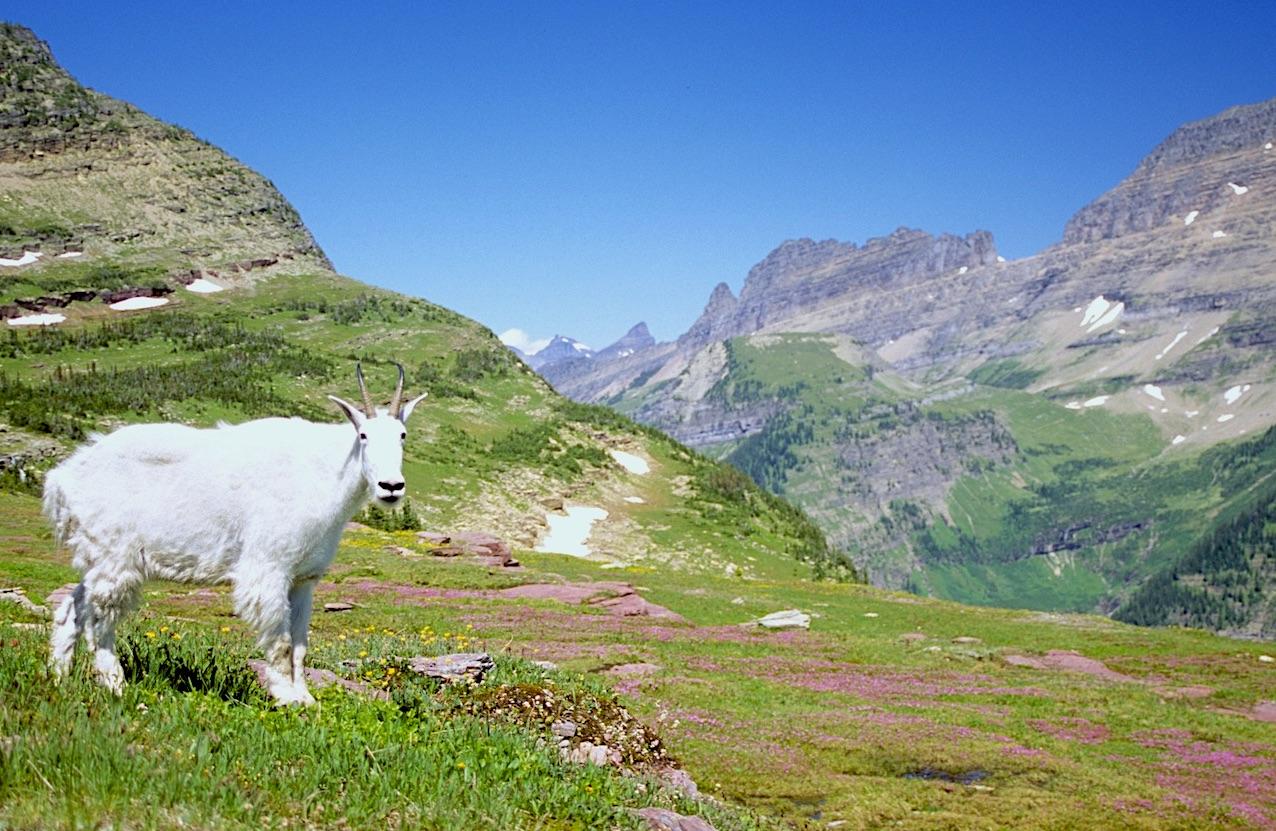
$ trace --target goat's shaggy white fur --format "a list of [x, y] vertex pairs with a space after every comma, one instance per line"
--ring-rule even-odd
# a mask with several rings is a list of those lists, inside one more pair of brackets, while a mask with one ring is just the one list
[[354, 427], [275, 417], [203, 430], [174, 424], [139, 424], [96, 436], [46, 476], [44, 510], [59, 540], [69, 548], [83, 580], [56, 612], [51, 642], [51, 665], [59, 677], [68, 670], [78, 636], [85, 637], [100, 682], [119, 693], [124, 674], [114, 651], [115, 626], [136, 604], [142, 583], [149, 578], [202, 583], [231, 582], [235, 612], [254, 628], [266, 657], [268, 690], [280, 704], [312, 704], [303, 671], [314, 587], [333, 560], [344, 525], [372, 495], [389, 505], [404, 494], [401, 462], [404, 422], [424, 395], [402, 406], [401, 415], [372, 407], [365, 394], [366, 414], [334, 397]]

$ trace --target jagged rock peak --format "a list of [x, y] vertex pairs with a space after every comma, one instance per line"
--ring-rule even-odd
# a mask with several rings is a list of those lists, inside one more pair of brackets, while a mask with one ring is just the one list
[[1276, 98], [1256, 104], [1233, 107], [1215, 116], [1180, 126], [1155, 148], [1125, 180], [1078, 211], [1064, 226], [1064, 245], [1096, 242], [1161, 228], [1181, 230], [1184, 223], [1173, 221], [1193, 212], [1205, 215], [1221, 205], [1231, 192], [1227, 182], [1247, 187], [1270, 175], [1270, 155], [1263, 152], [1263, 145], [1276, 139]]
[[1163, 167], [1190, 162], [1209, 156], [1255, 147], [1276, 138], [1276, 98], [1257, 103], [1232, 107], [1215, 116], [1186, 124], [1176, 129], [1139, 163], [1134, 175], [1149, 174]]
[[631, 328], [622, 339], [641, 339], [645, 340], [650, 339], [654, 343], [654, 339], [650, 333], [647, 325], [644, 321], [638, 323]]
[[5, 22], [0, 22], [0, 68], [20, 63], [37, 64], [54, 64], [51, 50], [47, 43], [36, 36], [32, 30], [20, 24]]

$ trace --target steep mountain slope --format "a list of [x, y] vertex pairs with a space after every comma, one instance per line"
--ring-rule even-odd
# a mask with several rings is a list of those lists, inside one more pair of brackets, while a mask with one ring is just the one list
[[[701, 317], [679, 340], [546, 375], [557, 389], [582, 400], [605, 402], [712, 454], [729, 458], [767, 486], [806, 507], [838, 544], [851, 548], [876, 581], [969, 601], [1048, 608], [1113, 610], [1132, 588], [1174, 561], [1238, 492], [1182, 486], [1206, 466], [1201, 450], [1263, 431], [1276, 422], [1272, 347], [1276, 313], [1276, 99], [1232, 110], [1176, 130], [1126, 180], [1075, 215], [1058, 244], [1026, 260], [1003, 261], [986, 231], [962, 238], [903, 229], [861, 245], [803, 240], [784, 243], [750, 271], [738, 298], [724, 284], [715, 288]], [[1123, 505], [1136, 490], [1144, 501]]]
[[[0, 215], [0, 309], [6, 322], [0, 342], [0, 450], [5, 468], [37, 473], [92, 429], [160, 418], [203, 424], [269, 414], [295, 414], [336, 421], [325, 393], [354, 394], [353, 361], [362, 359], [374, 394], [389, 394], [396, 359], [409, 368], [409, 385], [432, 393], [414, 421], [405, 464], [411, 501], [423, 527], [444, 532], [485, 530], [529, 548], [547, 539], [547, 522], [575, 505], [601, 508], [607, 516], [578, 534], [594, 554], [619, 562], [642, 562], [703, 572], [774, 575], [846, 570], [805, 517], [736, 474], [602, 408], [585, 407], [559, 397], [480, 325], [428, 302], [383, 291], [335, 274], [291, 206], [265, 179], [190, 134], [81, 86], [54, 63], [46, 46], [21, 26], [0, 27]], [[620, 461], [636, 457], [647, 462], [646, 472], [634, 472]], [[17, 488], [21, 477], [11, 472], [4, 481]]]

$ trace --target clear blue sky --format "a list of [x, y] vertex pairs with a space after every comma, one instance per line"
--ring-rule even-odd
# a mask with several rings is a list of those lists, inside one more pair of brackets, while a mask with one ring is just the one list
[[1004, 256], [1025, 256], [1057, 240], [1068, 215], [1119, 180], [1176, 125], [1276, 94], [1276, 2], [930, 3], [448, 3], [135, 3], [117, 4], [9, 1], [0, 16], [32, 27], [80, 81], [193, 130], [269, 176], [297, 207], [341, 272], [451, 306], [499, 331], [517, 326], [538, 337], [563, 332], [600, 347], [643, 318], [661, 340], [676, 336], [697, 316], [715, 283], [726, 280], [737, 292], [749, 267], [784, 239], [806, 236], [861, 242], [905, 224], [937, 232], [991, 229]]

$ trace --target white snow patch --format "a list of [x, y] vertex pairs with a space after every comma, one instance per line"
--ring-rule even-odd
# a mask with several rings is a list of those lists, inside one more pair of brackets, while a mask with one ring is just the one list
[[582, 352], [586, 352], [591, 351], [590, 347], [581, 343], [577, 342], [572, 344], [573, 348], [578, 351]]
[[1117, 331], [1118, 334], [1126, 334], [1127, 330], [1123, 328], [1119, 328]]
[[1075, 313], [1079, 313], [1083, 310], [1082, 309], [1081, 307], [1074, 307], [1072, 311]]
[[629, 496], [624, 498], [624, 501], [631, 504], [645, 504], [645, 500], [641, 497], [637, 496]]
[[1181, 435], [1176, 435], [1172, 440], [1172, 445], [1177, 445], [1185, 441], [1185, 436]]
[[1165, 414], [1169, 412], [1168, 408], [1162, 408], [1160, 409], [1160, 413]]
[[1228, 182], [1228, 185], [1232, 190], [1235, 195], [1242, 195], [1248, 192], [1249, 188], [1232, 182]]
[[999, 263], [1005, 263], [1006, 261], [1007, 260], [1003, 257], [1005, 256], [998, 255], [995, 260]]
[[1066, 408], [1072, 410], [1080, 410], [1082, 407], [1081, 403], [1076, 401], [1070, 401], [1065, 406]]
[[1155, 360], [1160, 360], [1174, 348], [1187, 334], [1186, 330], [1185, 330], [1178, 333], [1166, 347], [1164, 347], [1162, 351], [1155, 356]]
[[1212, 238], [1217, 239], [1224, 238], [1228, 235], [1224, 231], [1220, 230], [1216, 230], [1212, 232]]
[[1199, 210], [1193, 210], [1186, 215], [1184, 219], [1184, 225], [1189, 226], [1193, 223], [1199, 214]]
[[1271, 142], [1267, 142], [1264, 146], [1265, 151], [1266, 150], [1272, 150], [1273, 148], [1273, 143]]
[[1220, 416], [1215, 420], [1219, 423], [1224, 423], [1234, 418], [1234, 414], [1225, 414]]
[[1185, 415], [1189, 418], [1194, 418], [1199, 415], [1199, 411], [1194, 410], [1192, 411], [1185, 411]]
[[1215, 326], [1206, 334], [1197, 340], [1196, 342], [1198, 345], [1202, 343], [1219, 332], [1221, 327]]
[[1165, 400], [1163, 393], [1160, 387], [1152, 384], [1144, 384], [1143, 389], [1144, 393], [1160, 401], [1164, 402]]
[[130, 298], [110, 304], [109, 308], [118, 311], [128, 311], [152, 308], [168, 304], [169, 300], [166, 298], [150, 297], [136, 297]]
[[622, 358], [630, 356], [635, 353], [633, 349], [623, 349], [618, 352], [618, 357]]
[[1234, 404], [1242, 395], [1246, 390], [1240, 385], [1235, 385], [1227, 390], [1224, 394], [1225, 402], [1229, 405]]
[[19, 267], [28, 265], [34, 263], [42, 256], [42, 252], [23, 251], [22, 256], [16, 259], [0, 258], [0, 266], [9, 267]]
[[1101, 295], [1093, 299], [1086, 308], [1080, 325], [1089, 332], [1093, 332], [1100, 328], [1116, 321], [1124, 310], [1124, 303], [1120, 301], [1112, 304]]
[[206, 294], [219, 292], [224, 290], [224, 287], [217, 284], [211, 281], [201, 277], [196, 279], [186, 287], [189, 291]]
[[631, 473], [639, 475], [644, 475], [650, 472], [650, 465], [645, 459], [635, 454], [623, 451], [613, 449], [609, 453], [615, 461]]
[[1102, 395], [1089, 399], [1083, 403], [1083, 406], [1087, 408], [1101, 406], [1106, 403], [1110, 395]]
[[965, 275], [968, 271], [968, 266], [961, 266], [958, 271], [958, 275]]
[[63, 322], [66, 318], [64, 314], [48, 313], [36, 314], [7, 319], [7, 324], [11, 326], [44, 326], [57, 324]]
[[566, 516], [552, 513], [545, 514], [549, 530], [545, 538], [534, 549], [539, 552], [564, 554], [583, 557], [591, 556], [592, 552], [586, 544], [594, 523], [607, 517], [609, 512], [599, 507], [575, 505], [566, 507]]
[[512, 328], [503, 332], [498, 336], [501, 342], [508, 346], [512, 346], [528, 356], [534, 355], [550, 343], [551, 338], [543, 338], [535, 339], [523, 330], [516, 328]]
[[80, 257], [84, 255], [84, 252], [80, 251], [67, 251], [57, 255], [57, 258], [67, 259]]
[[1251, 385], [1249, 384], [1245, 384], [1242, 388], [1242, 392], [1247, 392], [1251, 389]]

